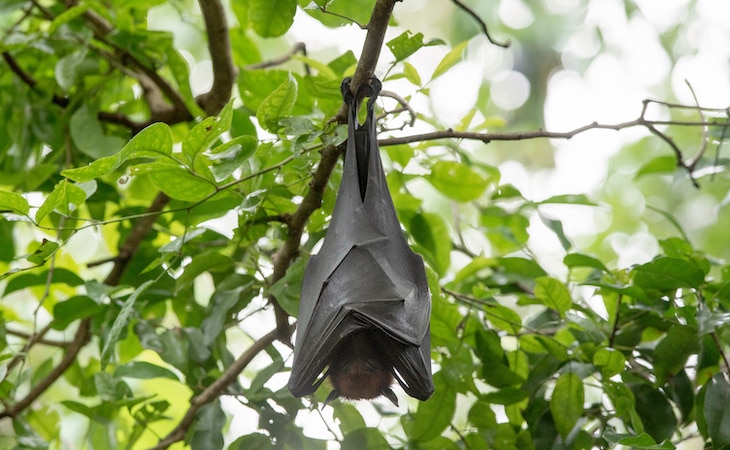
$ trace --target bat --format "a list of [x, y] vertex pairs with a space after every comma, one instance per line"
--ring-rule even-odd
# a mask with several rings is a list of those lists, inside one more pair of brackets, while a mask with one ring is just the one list
[[[319, 253], [310, 257], [303, 278], [292, 369], [288, 385], [293, 396], [300, 397], [311, 394], [328, 378], [333, 388], [325, 404], [339, 397], [354, 400], [385, 396], [397, 406], [398, 401], [390, 386], [397, 381], [407, 394], [420, 400], [427, 400], [434, 391], [430, 355], [430, 318], [431, 300], [422, 258], [410, 249], [403, 235], [387, 185], [378, 148], [373, 106], [381, 88], [381, 82], [373, 76], [368, 84], [362, 84], [354, 95], [351, 91], [349, 77], [343, 81], [341, 91], [349, 112], [348, 136], [342, 177], [331, 221]], [[365, 97], [369, 97], [366, 106], [367, 117], [362, 125], [358, 121], [358, 110]]]

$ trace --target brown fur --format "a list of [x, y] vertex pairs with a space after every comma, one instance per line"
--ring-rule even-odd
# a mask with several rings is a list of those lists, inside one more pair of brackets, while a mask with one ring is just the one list
[[334, 388], [329, 400], [339, 397], [353, 400], [366, 399], [373, 399], [383, 394], [397, 405], [397, 400], [390, 387], [394, 381], [392, 365], [387, 357], [387, 353], [382, 349], [377, 341], [372, 335], [373, 331], [360, 331], [352, 334], [343, 340], [337, 348], [330, 360], [328, 373], [330, 382]]

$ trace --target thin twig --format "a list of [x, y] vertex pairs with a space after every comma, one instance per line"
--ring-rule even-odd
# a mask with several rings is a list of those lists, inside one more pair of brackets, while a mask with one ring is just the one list
[[[305, 56], [307, 55], [306, 50], [306, 44], [302, 42], [296, 42], [287, 53], [279, 57], [267, 61], [263, 61], [258, 63], [250, 64], [244, 67], [245, 70], [259, 70], [278, 66], [291, 60], [294, 55], [301, 53]], [[305, 72], [309, 75], [310, 73], [309, 64], [304, 64]]]
[[[699, 149], [695, 155], [687, 164], [690, 169], [694, 169], [699, 162], [702, 158], [707, 148], [709, 131], [706, 125], [702, 127], [702, 138]], [[695, 103], [701, 121], [704, 122], [705, 120], [702, 109], [700, 107], [699, 101], [697, 96], [692, 86], [689, 81], [685, 79], [685, 83], [686, 83], [691, 93]]]
[[463, 11], [470, 15], [479, 25], [483, 33], [492, 44], [503, 48], [507, 48], [511, 45], [511, 41], [509, 40], [502, 42], [495, 41], [491, 36], [488, 30], [485, 22], [480, 18], [478, 14], [469, 7], [459, 0], [452, 0], [453, 3]]
[[411, 127], [414, 125], [417, 118], [417, 114], [408, 101], [396, 93], [391, 91], [385, 90], [380, 90], [380, 96], [391, 98], [395, 100], [407, 111], [408, 111], [411, 117], [409, 124]]

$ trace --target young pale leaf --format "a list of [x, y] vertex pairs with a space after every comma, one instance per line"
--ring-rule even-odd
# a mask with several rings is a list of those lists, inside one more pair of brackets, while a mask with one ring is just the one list
[[256, 118], [261, 126], [270, 131], [275, 132], [280, 128], [278, 120], [289, 115], [297, 99], [298, 87], [296, 80], [290, 73], [286, 80], [267, 96], [261, 104], [256, 114]]
[[191, 173], [186, 169], [177, 165], [163, 162], [154, 162], [135, 166], [134, 175], [147, 174], [154, 185], [170, 197], [178, 200], [190, 202], [198, 202], [213, 194], [216, 190], [216, 185], [211, 181]]
[[437, 66], [432, 75], [431, 78], [432, 81], [442, 75], [455, 65], [461, 60], [463, 53], [469, 41], [465, 41], [455, 46], [452, 50], [447, 53]]
[[471, 201], [480, 197], [490, 182], [485, 179], [468, 166], [459, 162], [449, 161], [438, 161], [433, 166], [430, 173], [426, 178], [434, 187], [447, 196], [455, 200], [463, 202]]
[[208, 117], [193, 127], [184, 138], [182, 144], [182, 151], [186, 162], [192, 166], [196, 158], [200, 153], [205, 151], [225, 132], [230, 129], [233, 115], [232, 99], [223, 109], [219, 115], [215, 117]]
[[645, 163], [636, 173], [634, 178], [637, 179], [643, 176], [651, 174], [673, 174], [677, 169], [677, 158], [673, 156], [659, 156]]
[[419, 32], [413, 35], [408, 29], [405, 32], [393, 39], [387, 42], [386, 44], [396, 58], [396, 62], [402, 61], [414, 53], [421, 48], [426, 46], [443, 45], [446, 43], [440, 39], [433, 39], [426, 42], [423, 41], [423, 34]]
[[28, 216], [29, 210], [29, 205], [26, 199], [17, 193], [0, 190], [0, 213], [6, 212], [10, 212]]
[[60, 211], [64, 214], [70, 214], [72, 209], [69, 205], [79, 206], [86, 200], [86, 194], [82, 188], [70, 183], [66, 180], [61, 180], [39, 208], [36, 214], [35, 221], [39, 223], [51, 212], [56, 209]]
[[282, 35], [291, 27], [296, 12], [297, 0], [250, 0], [248, 3], [248, 22], [257, 34], [262, 37], [277, 37]]
[[421, 79], [419, 74], [415, 67], [407, 62], [403, 62], [403, 73], [406, 79], [416, 86], [421, 86]]
[[41, 245], [30, 255], [26, 258], [28, 261], [37, 265], [43, 265], [47, 259], [54, 254], [57, 249], [59, 248], [59, 244], [53, 241], [50, 241], [44, 238]]
[[601, 373], [604, 378], [607, 379], [614, 375], [619, 374], [624, 368], [625, 358], [621, 352], [611, 348], [601, 348], [593, 355], [593, 364], [596, 366], [601, 368]]
[[561, 375], [556, 382], [550, 402], [550, 409], [557, 429], [561, 436], [565, 439], [574, 427], [582, 415], [584, 410], [584, 389], [582, 381], [575, 373], [568, 372]]
[[74, 181], [79, 182], [89, 181], [102, 176], [117, 169], [128, 160], [139, 157], [149, 157], [154, 159], [172, 154], [172, 135], [168, 125], [158, 122], [146, 128], [138, 134], [130, 141], [115, 155], [98, 159], [85, 167], [63, 170], [61, 175]]
[[536, 281], [534, 292], [536, 298], [547, 307], [556, 311], [562, 316], [569, 310], [572, 304], [572, 299], [568, 290], [563, 283], [553, 278], [547, 277], [538, 277]]

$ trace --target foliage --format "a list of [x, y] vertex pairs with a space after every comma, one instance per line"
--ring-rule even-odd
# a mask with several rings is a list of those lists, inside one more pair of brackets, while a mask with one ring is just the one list
[[[317, 250], [334, 204], [344, 132], [339, 85], [345, 75], [361, 81], [375, 69], [379, 51], [386, 86], [410, 86], [414, 95], [381, 101], [382, 128], [397, 128], [411, 101], [430, 97], [435, 80], [448, 75], [483, 35], [457, 26], [451, 36], [429, 37], [425, 30], [401, 29], [386, 41], [374, 31], [397, 25], [399, 3], [391, 0], [246, 0], [223, 5], [217, 1], [140, 2], [136, 1], [34, 2], [0, 1], [3, 59], [0, 78], [0, 447], [10, 448], [118, 448], [325, 448], [334, 439], [344, 448], [543, 448], [567, 449], [623, 447], [666, 450], [693, 436], [711, 448], [730, 448], [728, 360], [730, 305], [730, 266], [727, 261], [726, 161], [711, 154], [683, 155], [684, 146], [705, 127], [706, 139], [725, 140], [726, 117], [714, 110], [665, 104], [674, 125], [686, 123], [688, 113], [703, 113], [694, 126], [673, 129], [674, 138], [644, 119], [605, 128], [644, 126], [649, 133], [625, 147], [611, 162], [612, 177], [599, 191], [533, 198], [503, 178], [500, 162], [515, 159], [537, 174], [545, 157], [517, 155], [515, 140], [530, 139], [525, 150], [545, 155], [556, 150], [544, 137], [571, 138], [591, 127], [557, 136], [542, 131], [541, 92], [516, 111], [501, 110], [480, 90], [475, 107], [454, 127], [441, 126], [434, 111], [421, 110], [413, 119], [445, 133], [436, 140], [423, 136], [382, 148], [396, 208], [411, 245], [426, 260], [433, 300], [431, 326], [436, 392], [428, 402], [402, 401], [398, 410], [382, 402], [336, 403], [317, 411], [327, 394], [325, 386], [312, 398], [294, 399], [284, 387], [292, 352], [288, 346], [306, 255]], [[301, 55], [299, 44], [287, 55], [286, 33], [300, 21], [313, 21], [345, 34], [371, 18], [360, 64], [351, 51]], [[698, 195], [708, 196], [720, 211], [718, 223], [690, 237], [674, 214]], [[659, 250], [640, 261], [621, 266], [621, 251], [605, 243], [638, 230], [653, 236]], [[610, 225], [591, 224], [594, 238], [579, 245], [569, 226], [572, 214], [587, 210], [612, 213]], [[559, 18], [555, 13], [534, 32], [513, 29], [513, 38], [531, 53]], [[625, 193], [666, 206], [636, 214]], [[202, 93], [198, 62], [211, 58], [212, 86]], [[434, 50], [443, 51], [433, 67], [424, 70], [413, 57]], [[532, 61], [524, 70], [539, 85], [551, 70]], [[536, 234], [554, 242], [548, 254], [533, 250]], [[523, 123], [540, 130], [528, 136], [504, 125]], [[443, 17], [472, 23], [460, 9]], [[669, 31], [662, 36], [668, 49], [678, 37]], [[461, 139], [482, 141], [476, 150]], [[498, 156], [484, 158], [484, 144]], [[389, 130], [385, 136], [403, 136], [405, 131]], [[626, 13], [637, 14], [635, 5], [626, 3]]]

